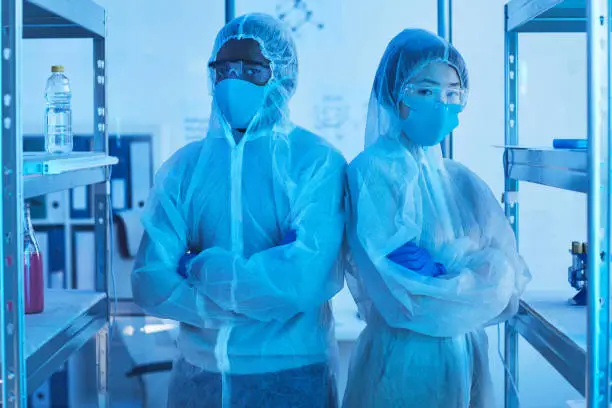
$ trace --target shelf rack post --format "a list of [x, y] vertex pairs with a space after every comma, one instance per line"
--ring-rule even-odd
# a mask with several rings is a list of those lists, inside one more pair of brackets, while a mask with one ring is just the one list
[[20, 100], [21, 50], [22, 32], [22, 0], [2, 0], [0, 13], [2, 22], [2, 60], [1, 64], [2, 88], [2, 194], [2, 260], [3, 264], [0, 295], [2, 299], [0, 305], [3, 309], [1, 325], [2, 329], [1, 341], [2, 363], [2, 406], [12, 408], [27, 407], [26, 368], [24, 355], [25, 327], [23, 289], [23, 257], [14, 255], [23, 253], [23, 229], [22, 225], [23, 207], [22, 163], [21, 159], [22, 145], [21, 135]]
[[110, 406], [107, 389], [108, 389], [108, 385], [107, 381], [108, 377], [108, 367], [109, 335], [109, 331], [107, 327], [105, 327], [96, 334], [96, 355], [97, 377], [98, 408], [106, 408]]
[[[438, 0], [437, 5], [437, 25], [438, 35], [446, 40], [450, 43], [452, 43], [452, 0]], [[444, 157], [451, 159], [453, 158], [453, 136], [452, 131], [444, 140], [441, 144], [442, 152]]]
[[235, 0], [225, 0], [225, 21], [226, 25], [228, 23], [235, 18]]
[[608, 102], [609, 92], [608, 87], [609, 23], [609, 0], [588, 0], [586, 9], [587, 13], [587, 74], [588, 106], [587, 116], [588, 152], [589, 185], [588, 204], [588, 237], [589, 241], [588, 262], [588, 281], [589, 285], [587, 313], [587, 376], [586, 399], [588, 408], [600, 408], [608, 407], [610, 398], [609, 353], [610, 316], [609, 305], [609, 240], [607, 230], [610, 205], [609, 199], [610, 191], [603, 173], [608, 169], [609, 132], [607, 128], [608, 120]]
[[[108, 284], [107, 280], [110, 257], [109, 229], [110, 227], [108, 195], [111, 184], [107, 181], [96, 184], [94, 189], [95, 199], [96, 256], [96, 291], [108, 292]], [[105, 38], [94, 38], [93, 42], [94, 54], [93, 58], [94, 70], [94, 151], [108, 154], [108, 149], [106, 99], [106, 75]]]
[[[518, 146], [518, 32], [509, 32], [506, 28], [505, 33], [505, 62], [505, 146]], [[507, 366], [505, 373], [505, 408], [518, 408], [518, 397], [514, 388], [518, 386], [518, 334], [511, 323], [505, 322], [504, 349], [504, 360]], [[517, 249], [519, 237], [519, 213], [518, 202], [516, 198], [519, 188], [519, 181], [505, 177], [504, 204], [505, 214], [515, 234]]]
[[[110, 271], [110, 233], [110, 227], [111, 207], [109, 202], [110, 192], [110, 174], [108, 174], [105, 182], [94, 185], [94, 203], [96, 263], [96, 291], [107, 293], [107, 316], [111, 316], [110, 306], [112, 301], [109, 290], [108, 278]], [[94, 151], [103, 152], [108, 155], [108, 140], [106, 96], [106, 70], [105, 37], [93, 37], [94, 98], [93, 119], [94, 127]], [[107, 387], [107, 380], [109, 361], [109, 340], [108, 325], [97, 334], [96, 339], [98, 402], [98, 407], [104, 408], [109, 406]], [[105, 170], [110, 173], [110, 168]]]

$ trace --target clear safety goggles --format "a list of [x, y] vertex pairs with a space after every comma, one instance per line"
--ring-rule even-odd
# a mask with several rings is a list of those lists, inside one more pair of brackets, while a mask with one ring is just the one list
[[231, 78], [244, 80], [260, 86], [266, 84], [272, 76], [272, 72], [270, 67], [260, 63], [248, 61], [214, 61], [209, 64], [209, 66], [215, 74], [214, 82], [217, 83], [225, 79]]
[[441, 102], [447, 104], [451, 104], [465, 106], [467, 102], [468, 92], [464, 89], [456, 87], [444, 87], [425, 85], [411, 84], [407, 84], [404, 88], [402, 97], [417, 97], [426, 100], [430, 100], [433, 102]]

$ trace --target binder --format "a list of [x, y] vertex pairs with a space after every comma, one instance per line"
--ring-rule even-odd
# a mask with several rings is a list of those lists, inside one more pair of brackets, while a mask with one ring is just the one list
[[111, 199], [112, 209], [119, 211], [129, 208], [128, 180], [129, 176], [129, 139], [126, 137], [111, 137], [109, 141], [109, 152], [111, 156], [115, 156], [119, 159], [119, 163], [113, 167], [111, 175]]
[[60, 369], [49, 378], [48, 382], [51, 390], [51, 407], [68, 407], [69, 403], [68, 404], [69, 394], [68, 396], [69, 388], [69, 382], [68, 382], [70, 374], [68, 367], [68, 364], [64, 363]]
[[73, 233], [73, 268], [75, 275], [76, 289], [83, 290], [96, 290], [95, 263], [95, 236], [93, 230], [83, 229], [76, 229]]
[[37, 220], [42, 220], [46, 219], [47, 215], [46, 202], [46, 196], [41, 196], [37, 197], [29, 198], [28, 202], [30, 203], [30, 212], [33, 223]]
[[92, 151], [92, 143], [93, 141], [92, 136], [84, 135], [74, 135], [73, 138], [73, 151], [78, 152], [87, 152]]
[[43, 270], [44, 288], [51, 288], [49, 274], [50, 269], [49, 264], [49, 243], [48, 232], [45, 230], [40, 230], [37, 228], [35, 228], [35, 232], [41, 254], [43, 266]]
[[66, 273], [65, 244], [64, 227], [40, 227], [35, 229], [36, 238], [38, 242], [41, 253], [43, 264], [43, 274], [45, 288], [60, 289], [66, 288]]
[[[70, 217], [73, 219], [87, 219], [93, 217], [92, 206], [92, 191], [91, 186], [81, 186], [75, 188], [70, 191]], [[73, 143], [74, 145], [74, 151], [79, 152], [86, 152], [92, 150], [92, 137], [80, 135], [74, 137]]]
[[44, 142], [44, 136], [40, 135], [23, 135], [23, 152], [41, 152], [45, 151]]
[[47, 275], [48, 277], [48, 288], [66, 288], [66, 261], [65, 257], [66, 251], [66, 244], [65, 240], [64, 227], [54, 227], [49, 229], [48, 234], [49, 245], [48, 246], [48, 261], [49, 267]]
[[125, 179], [121, 178], [112, 178], [111, 181], [111, 203], [113, 211], [122, 211], [127, 209], [127, 183]]
[[129, 184], [130, 188], [130, 195], [131, 209], [143, 208], [149, 195], [152, 184], [152, 166], [151, 141], [146, 141], [134, 140], [130, 142], [129, 151], [129, 165], [130, 172], [129, 174], [131, 179]]
[[70, 217], [74, 219], [86, 219], [92, 217], [91, 207], [91, 203], [90, 192], [91, 194], [90, 186], [80, 186], [75, 188], [70, 191]]
[[[29, 408], [51, 408], [55, 405], [52, 405], [51, 388], [51, 380], [47, 380], [42, 384], [30, 395], [28, 403]], [[60, 406], [59, 404], [55, 406]]]
[[45, 221], [56, 224], [61, 224], [65, 221], [66, 215], [66, 201], [67, 191], [60, 191], [58, 192], [50, 193], [45, 196], [45, 200], [46, 214]]

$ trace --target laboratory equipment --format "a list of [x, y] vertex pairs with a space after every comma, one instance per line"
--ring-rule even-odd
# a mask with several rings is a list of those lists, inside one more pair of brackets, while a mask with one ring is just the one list
[[568, 269], [568, 281], [572, 287], [579, 291], [574, 297], [569, 300], [570, 304], [583, 306], [586, 305], [587, 297], [587, 243], [572, 242], [570, 252], [572, 256], [572, 264]]
[[73, 150], [72, 129], [71, 89], [69, 81], [64, 72], [64, 66], [55, 65], [51, 67], [52, 74], [47, 81], [45, 92], [46, 103], [45, 118], [45, 150], [50, 153], [69, 153]]
[[38, 245], [31, 220], [29, 203], [24, 203], [24, 219], [23, 217], [24, 230], [24, 306], [26, 314], [34, 314], [43, 312], [44, 308], [44, 284], [42, 256]]

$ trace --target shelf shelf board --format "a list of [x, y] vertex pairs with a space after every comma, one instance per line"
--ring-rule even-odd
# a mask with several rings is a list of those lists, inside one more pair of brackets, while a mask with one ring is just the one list
[[547, 32], [551, 33], [560, 32], [586, 32], [586, 0], [510, 0], [506, 5], [506, 30], [520, 32]]
[[45, 295], [45, 309], [43, 313], [34, 315], [25, 315], [25, 338], [24, 351], [27, 368], [27, 386], [29, 390], [34, 390], [54, 373], [73, 353], [79, 349], [107, 324], [108, 312], [108, 302], [105, 294], [87, 291], [67, 290], [46, 290]]
[[519, 334], [529, 343], [580, 393], [585, 396], [586, 360], [586, 329], [587, 315], [585, 306], [573, 306], [568, 303], [568, 299], [576, 292], [567, 291], [527, 292], [521, 301], [519, 312], [510, 322]]
[[117, 158], [100, 153], [73, 153], [65, 155], [51, 155], [43, 153], [24, 153], [24, 198], [30, 198], [50, 193], [98, 183], [108, 180], [111, 166], [119, 163]]
[[47, 38], [83, 38], [106, 37], [106, 14], [105, 9], [92, 0], [23, 0], [23, 37], [40, 39]]
[[588, 150], [572, 150], [544, 148], [505, 147], [505, 164], [507, 178], [529, 182], [576, 192], [587, 193], [589, 188], [588, 163]]

